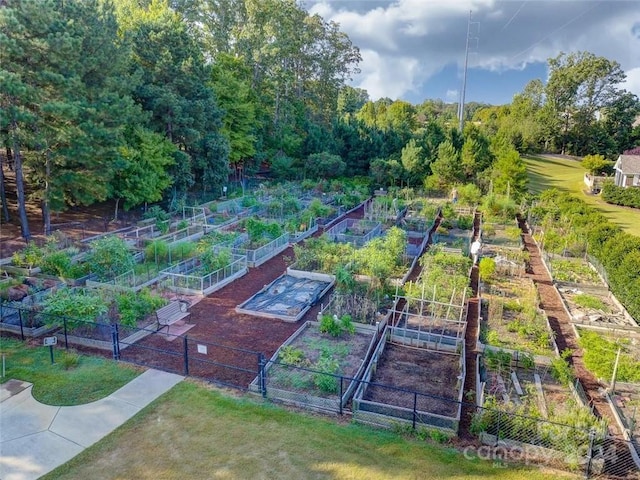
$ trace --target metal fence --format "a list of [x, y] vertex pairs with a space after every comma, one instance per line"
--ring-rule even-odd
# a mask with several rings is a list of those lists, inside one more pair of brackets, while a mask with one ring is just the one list
[[[128, 327], [104, 322], [85, 322], [63, 317], [46, 317], [40, 319], [50, 325], [57, 325], [58, 348], [75, 348], [93, 353], [97, 352], [115, 359], [202, 379], [216, 384], [245, 390], [249, 388], [262, 396], [311, 409], [342, 414], [350, 412], [357, 421], [387, 428], [398, 427], [435, 430], [449, 436], [458, 430], [461, 408], [468, 405], [460, 399], [422, 393], [416, 390], [375, 383], [361, 378], [353, 378], [332, 373], [330, 367], [324, 371], [286, 364], [276, 360], [267, 362], [264, 355], [259, 352], [167, 333], [153, 324], [145, 328]], [[631, 452], [634, 447], [632, 441], [612, 437], [605, 431], [595, 431], [576, 425], [561, 424], [493, 408], [478, 407], [474, 404], [472, 408], [475, 413], [470, 428], [480, 441], [464, 449], [465, 458], [478, 457], [496, 462], [504, 460], [558, 467], [582, 474], [587, 478], [640, 479], [640, 465]], [[390, 400], [386, 402], [374, 401], [368, 396], [375, 388]], [[34, 314], [32, 309], [18, 309], [20, 319]], [[358, 398], [349, 405], [351, 396]]]
[[163, 282], [163, 286], [180, 293], [187, 294], [209, 294], [225, 285], [231, 281], [243, 275], [247, 272], [247, 256], [232, 254], [230, 263], [224, 267], [204, 275], [195, 272], [201, 265], [201, 260], [197, 258], [193, 258], [182, 262], [162, 272], [165, 278]]
[[233, 248], [232, 252], [237, 255], [245, 255], [247, 259], [247, 265], [250, 267], [256, 267], [267, 261], [286, 249], [289, 245], [290, 233], [286, 233], [265, 245], [256, 249]]
[[505, 460], [517, 461], [560, 468], [578, 473], [583, 473], [585, 478], [613, 478], [638, 479], [640, 468], [630, 454], [631, 442], [609, 436], [606, 430], [587, 429], [582, 427], [551, 422], [537, 417], [530, 417], [500, 410], [478, 407], [471, 428], [472, 432], [478, 435], [483, 447], [475, 447], [477, 456], [499, 462]]

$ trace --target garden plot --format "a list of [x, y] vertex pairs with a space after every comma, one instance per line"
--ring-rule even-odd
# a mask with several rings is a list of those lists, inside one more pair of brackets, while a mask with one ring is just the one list
[[[538, 308], [538, 294], [532, 280], [528, 279], [498, 277], [494, 275], [489, 279], [485, 279], [481, 286], [481, 309], [480, 342], [491, 346], [532, 353], [538, 355], [553, 356], [557, 353], [551, 330], [545, 313]], [[481, 264], [481, 278], [483, 273]]]
[[247, 265], [250, 267], [257, 267], [275, 256], [289, 247], [290, 234], [284, 230], [281, 224], [276, 222], [262, 220], [256, 217], [250, 217], [232, 226], [230, 231], [241, 233], [242, 243], [237, 242], [232, 249], [232, 253], [239, 255], [243, 255], [247, 257]]
[[469, 255], [471, 240], [472, 240], [473, 232], [469, 230], [464, 230], [457, 228], [452, 228], [448, 229], [444, 227], [440, 226], [433, 235], [433, 244], [437, 243], [442, 244], [445, 251], [453, 252], [457, 252], [465, 255]]
[[385, 225], [390, 226], [396, 225], [400, 222], [407, 210], [404, 201], [395, 197], [376, 195], [371, 202], [369, 202], [365, 205], [364, 218], [373, 222], [379, 222]]
[[638, 327], [638, 325], [630, 315], [624, 310], [620, 308], [620, 304], [614, 299], [610, 291], [605, 286], [589, 285], [583, 285], [579, 287], [563, 286], [558, 283], [557, 288], [570, 315], [572, 322], [577, 324], [603, 328]]
[[206, 218], [205, 223], [208, 227], [219, 228], [230, 225], [242, 218], [257, 212], [260, 209], [257, 201], [253, 196], [244, 196], [239, 198], [222, 201], [218, 201], [212, 202], [202, 205]]
[[10, 284], [0, 300], [0, 330], [16, 333], [28, 337], [36, 337], [54, 328], [47, 326], [47, 316], [41, 313], [43, 301], [56, 290], [65, 287], [63, 283], [47, 279], [43, 280], [31, 277], [19, 283]]
[[379, 344], [365, 373], [353, 401], [354, 418], [358, 421], [380, 425], [392, 426], [402, 423], [438, 428], [451, 433], [457, 433], [458, 428], [465, 373], [464, 360], [464, 345], [460, 353], [445, 353], [393, 344], [385, 340], [386, 334]]
[[495, 273], [501, 276], [520, 277], [525, 275], [529, 258], [528, 252], [510, 248], [505, 248], [500, 246], [488, 244], [482, 246], [481, 254], [482, 258], [488, 258], [493, 259], [495, 266]]
[[590, 327], [579, 327], [574, 329], [578, 337], [578, 342], [583, 351], [583, 360], [587, 368], [604, 384], [609, 384], [613, 376], [618, 350], [620, 350], [620, 355], [618, 359], [618, 367], [616, 374], [616, 381], [640, 384], [640, 333], [635, 331], [594, 329]]
[[448, 303], [437, 301], [438, 296], [434, 288], [432, 298], [420, 298], [397, 296], [390, 316], [395, 319], [395, 324], [390, 328], [393, 340], [406, 345], [424, 348], [428, 347], [437, 351], [456, 351], [464, 341], [466, 322], [466, 302], [464, 289], [459, 299], [454, 293], [450, 299], [457, 303]]
[[[548, 360], [548, 365], [535, 363], [532, 357], [486, 349], [480, 361], [480, 379], [478, 401], [482, 406], [477, 412], [472, 423], [474, 429], [484, 443], [516, 446], [530, 453], [532, 459], [538, 455], [545, 460], [555, 459], [577, 467], [588, 443], [588, 430], [593, 427], [599, 436], [606, 432], [606, 423], [596, 418], [584, 403], [586, 399], [579, 395], [572, 382], [571, 369], [563, 359]], [[514, 363], [514, 357], [519, 361]]]
[[219, 248], [212, 250], [204, 255], [186, 260], [162, 271], [165, 278], [162, 282], [162, 286], [178, 293], [192, 295], [208, 295], [220, 289], [248, 272], [246, 256], [231, 253], [231, 249]]
[[257, 316], [280, 319], [289, 322], [296, 322], [330, 290], [336, 280], [332, 275], [304, 272], [294, 272], [296, 273], [282, 275], [244, 302], [236, 307], [236, 312]]
[[482, 243], [492, 245], [499, 246], [504, 248], [523, 249], [523, 245], [521, 236], [522, 232], [515, 222], [513, 225], [498, 223], [483, 223], [481, 229]]
[[614, 412], [615, 412], [624, 429], [628, 430], [629, 437], [634, 440], [636, 449], [640, 455], [640, 383], [633, 384], [629, 383], [617, 382], [615, 388], [615, 393], [609, 395], [609, 400], [613, 405]]
[[348, 218], [343, 220], [325, 232], [325, 235], [334, 242], [347, 243], [356, 246], [362, 246], [374, 238], [380, 235], [382, 231], [382, 223]]
[[[357, 386], [357, 379], [361, 376], [365, 366], [365, 361], [374, 349], [376, 340], [376, 329], [370, 326], [349, 324], [327, 317], [321, 322], [307, 322], [299, 329], [278, 349], [265, 367], [264, 394], [268, 398], [316, 410], [340, 412], [350, 399]], [[250, 391], [260, 392], [260, 381], [258, 377], [250, 386]]]

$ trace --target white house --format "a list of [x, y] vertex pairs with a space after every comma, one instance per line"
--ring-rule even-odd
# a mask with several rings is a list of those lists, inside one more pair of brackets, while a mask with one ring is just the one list
[[640, 155], [620, 155], [614, 166], [615, 172], [615, 185], [621, 187], [640, 187]]

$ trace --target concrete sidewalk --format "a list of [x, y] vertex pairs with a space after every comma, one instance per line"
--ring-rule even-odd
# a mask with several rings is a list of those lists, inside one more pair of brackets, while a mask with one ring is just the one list
[[156, 370], [148, 370], [106, 398], [84, 405], [65, 407], [50, 406], [39, 403], [31, 396], [32, 384], [13, 380], [0, 385], [0, 480], [23, 480], [36, 479], [66, 462], [128, 420], [155, 399], [181, 381], [185, 377]]

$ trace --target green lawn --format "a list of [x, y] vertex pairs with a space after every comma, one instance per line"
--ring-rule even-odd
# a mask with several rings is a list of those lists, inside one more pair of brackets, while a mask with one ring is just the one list
[[115, 478], [158, 479], [188, 478], [205, 479], [361, 479], [366, 480], [389, 479], [484, 479], [513, 480], [525, 478], [529, 480], [571, 478], [569, 474], [514, 465], [497, 465], [490, 461], [470, 460], [454, 449], [414, 439], [409, 439], [395, 433], [352, 424], [340, 425], [336, 420], [291, 411], [250, 399], [240, 399], [224, 395], [185, 380], [151, 404], [123, 426], [67, 463], [47, 475], [42, 479]]
[[640, 236], [640, 211], [629, 208], [608, 204], [602, 200], [600, 196], [587, 194], [585, 192], [586, 186], [583, 181], [585, 171], [578, 161], [574, 160], [551, 157], [535, 156], [523, 157], [527, 167], [529, 183], [529, 190], [533, 193], [538, 193], [546, 189], [554, 188], [571, 193], [596, 208], [614, 223], [618, 225], [630, 234]]
[[66, 406], [84, 404], [106, 397], [139, 375], [143, 370], [102, 358], [76, 354], [72, 351], [67, 352], [62, 348], [54, 348], [54, 365], [51, 364], [49, 347], [39, 346], [29, 346], [25, 343], [17, 340], [0, 337], [0, 352], [4, 355], [6, 371], [4, 377], [0, 378], [0, 384], [12, 378], [35, 384], [32, 390], [33, 397], [44, 404]]

